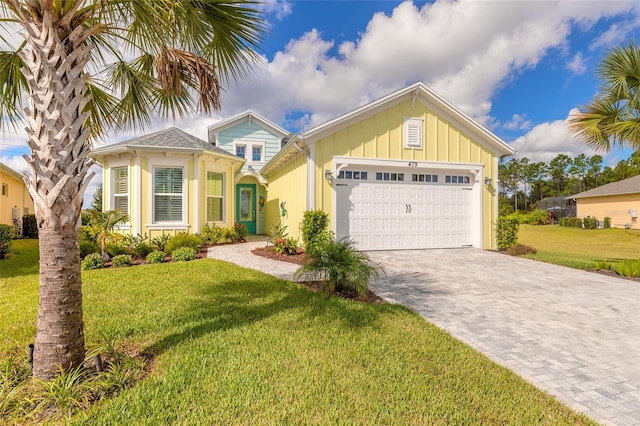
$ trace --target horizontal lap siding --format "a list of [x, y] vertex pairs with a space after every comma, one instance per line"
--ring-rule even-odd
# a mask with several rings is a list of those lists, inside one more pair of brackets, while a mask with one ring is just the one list
[[[461, 130], [456, 125], [418, 101], [412, 106], [411, 100], [406, 100], [351, 125], [316, 142], [314, 148], [315, 160], [316, 206], [328, 212], [333, 212], [333, 196], [331, 184], [324, 177], [324, 170], [332, 170], [332, 157], [337, 156], [348, 156], [400, 160], [484, 164], [483, 174], [496, 182], [494, 163], [495, 158], [491, 152]], [[405, 116], [424, 119], [423, 138], [423, 145], [421, 149], [405, 149], [403, 145], [403, 125]], [[483, 247], [491, 249], [494, 238], [492, 221], [494, 210], [494, 192], [483, 185]]]
[[[235, 141], [258, 142], [265, 143], [265, 164], [280, 150], [281, 138], [265, 129], [257, 123], [254, 122], [250, 123], [247, 121], [220, 132], [218, 136], [218, 146], [226, 151], [235, 155], [233, 143]], [[258, 165], [254, 165], [254, 169], [258, 170], [262, 166]], [[245, 164], [243, 168], [246, 170], [249, 164]]]
[[596, 217], [599, 221], [603, 221], [605, 217], [610, 217], [612, 226], [617, 227], [624, 227], [628, 225], [633, 229], [640, 229], [640, 218], [633, 222], [629, 210], [636, 210], [640, 215], [640, 193], [636, 194], [629, 194], [597, 197], [581, 198], [577, 199], [577, 216], [581, 218], [587, 216]]

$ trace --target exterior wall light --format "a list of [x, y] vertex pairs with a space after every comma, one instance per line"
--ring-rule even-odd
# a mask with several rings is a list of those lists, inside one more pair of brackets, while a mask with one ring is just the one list
[[485, 185], [487, 186], [491, 186], [492, 180], [490, 177], [485, 177], [484, 180]]
[[331, 181], [333, 178], [333, 173], [329, 170], [325, 170], [325, 174], [324, 175], [326, 180], [327, 180]]

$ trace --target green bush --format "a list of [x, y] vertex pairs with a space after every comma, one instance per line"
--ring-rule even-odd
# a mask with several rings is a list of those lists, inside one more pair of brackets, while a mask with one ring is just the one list
[[147, 235], [142, 235], [138, 233], [137, 235], [131, 234], [127, 234], [123, 237], [121, 242], [123, 246], [127, 249], [128, 253], [139, 259], [145, 258], [153, 249], [145, 242], [149, 239]]
[[147, 255], [146, 260], [147, 263], [152, 264], [159, 263], [163, 263], [165, 259], [166, 255], [166, 253], [162, 251], [156, 251], [158, 250], [154, 251], [153, 251]]
[[324, 246], [330, 243], [335, 240], [335, 232], [327, 230], [323, 230], [323, 231], [316, 235], [312, 242], [306, 249], [306, 253], [311, 256], [317, 256], [320, 254], [317, 252], [322, 250]]
[[571, 227], [582, 228], [582, 219], [575, 217], [565, 217], [560, 219], [559, 224], [560, 226], [567, 227]]
[[498, 217], [496, 228], [497, 240], [497, 246], [498, 250], [503, 251], [513, 246], [517, 243], [519, 227], [518, 219], [510, 216], [505, 217]]
[[200, 233], [196, 234], [202, 240], [205, 245], [212, 245], [217, 244], [223, 239], [224, 233], [224, 229], [215, 225], [210, 226], [205, 223]]
[[81, 259], [83, 259], [88, 255], [92, 253], [100, 253], [100, 246], [96, 243], [91, 241], [81, 240], [80, 239], [79, 245], [80, 251], [80, 255]]
[[108, 254], [110, 258], [112, 258], [119, 255], [125, 254], [129, 254], [127, 248], [122, 245], [114, 243], [107, 243], [106, 246], [107, 254]]
[[167, 253], [172, 254], [174, 250], [185, 247], [189, 247], [197, 251], [203, 245], [203, 241], [195, 235], [184, 233], [179, 233], [172, 237], [166, 245], [165, 250]]
[[104, 268], [104, 261], [100, 253], [89, 253], [84, 259], [81, 264], [82, 269], [85, 270], [100, 269]]
[[14, 237], [14, 231], [15, 233], [14, 227], [10, 226], [11, 225], [0, 224], [0, 259], [4, 259], [11, 249], [12, 241]]
[[172, 258], [176, 261], [189, 261], [195, 259], [197, 251], [191, 247], [181, 247], [175, 249], [172, 253]]
[[520, 210], [515, 212], [505, 217], [511, 220], [515, 220], [519, 224], [527, 223], [526, 222], [527, 215], [524, 211]]
[[624, 261], [617, 262], [611, 265], [611, 269], [613, 269], [618, 275], [626, 277], [640, 277], [640, 260], [626, 260]]
[[603, 228], [611, 228], [611, 217], [605, 217], [603, 223]]
[[129, 267], [132, 266], [132, 256], [127, 254], [121, 254], [123, 255], [118, 255], [112, 258], [112, 266], [115, 268], [125, 267]]
[[305, 248], [312, 244], [313, 239], [321, 232], [327, 228], [328, 224], [328, 213], [321, 210], [313, 210], [311, 211], [305, 211], [303, 216], [302, 229], [302, 237]]
[[246, 238], [248, 234], [248, 231], [245, 225], [241, 223], [235, 222], [233, 228], [237, 236], [237, 240], [234, 241], [246, 241]]
[[37, 222], [35, 214], [32, 214], [23, 216], [22, 221], [22, 236], [26, 238], [38, 238], [38, 231]]
[[298, 240], [294, 238], [276, 238], [274, 241], [274, 247], [276, 252], [288, 255], [296, 255], [298, 246]]
[[280, 222], [276, 224], [271, 224], [266, 227], [266, 232], [270, 237], [269, 242], [273, 244], [276, 239], [283, 239], [288, 238], [287, 226], [283, 226]]
[[549, 218], [548, 212], [545, 210], [538, 209], [532, 211], [525, 215], [523, 224], [524, 223], [532, 225], [546, 225], [550, 223]]
[[345, 237], [338, 240], [332, 240], [324, 244], [319, 244], [313, 252], [313, 257], [307, 253], [309, 261], [298, 269], [295, 274], [296, 279], [302, 277], [321, 281], [323, 290], [332, 293], [339, 290], [356, 291], [360, 297], [366, 296], [368, 292], [368, 284], [371, 279], [377, 280], [380, 274], [384, 272], [381, 265], [370, 260], [367, 254], [357, 250], [352, 241]]
[[599, 270], [610, 270], [612, 269], [612, 265], [610, 262], [603, 260], [597, 260], [594, 265], [594, 269]]
[[158, 236], [151, 239], [151, 243], [152, 247], [153, 247], [160, 251], [164, 251], [168, 242], [172, 238], [170, 234], [166, 234], [165, 235], [164, 230], [161, 235]]
[[239, 240], [239, 236], [234, 228], [224, 228], [223, 231], [223, 239], [224, 239], [230, 242], [234, 242]]
[[597, 218], [588, 216], [587, 217], [583, 219], [583, 225], [585, 229], [597, 229], [598, 227], [598, 222]]

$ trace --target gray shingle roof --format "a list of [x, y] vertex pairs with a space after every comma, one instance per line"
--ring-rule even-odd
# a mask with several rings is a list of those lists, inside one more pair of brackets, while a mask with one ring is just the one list
[[607, 184], [572, 196], [572, 198], [581, 198], [613, 195], [630, 194], [640, 193], [640, 175], [639, 175], [619, 181]]
[[151, 148], [160, 149], [164, 148], [174, 150], [205, 150], [224, 155], [231, 156], [232, 154], [181, 130], [175, 127], [166, 129], [117, 143], [108, 145], [94, 149], [92, 153], [100, 153], [103, 151], [111, 151], [118, 148], [127, 148], [131, 149], [142, 148]]

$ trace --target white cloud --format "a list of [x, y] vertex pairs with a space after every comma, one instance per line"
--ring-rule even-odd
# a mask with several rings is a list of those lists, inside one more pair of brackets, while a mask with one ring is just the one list
[[532, 125], [532, 121], [527, 119], [525, 114], [522, 115], [518, 114], [513, 114], [512, 119], [509, 121], [501, 125], [501, 127], [507, 130], [526, 130], [530, 129]]
[[631, 18], [625, 21], [612, 23], [610, 27], [596, 38], [590, 46], [590, 50], [594, 51], [601, 48], [607, 48], [625, 41], [631, 33], [632, 34], [640, 25], [640, 14], [631, 14]]
[[570, 133], [565, 119], [537, 125], [525, 135], [518, 138], [509, 144], [517, 151], [517, 157], [521, 159], [525, 157], [534, 162], [549, 162], [559, 154], [565, 154], [573, 157], [583, 153], [589, 156], [596, 154], [596, 152], [581, 142], [577, 141]]
[[585, 73], [587, 69], [586, 65], [581, 52], [577, 52], [574, 56], [570, 61], [566, 63], [566, 68], [570, 71], [575, 75], [581, 75]]
[[268, 14], [273, 14], [277, 20], [281, 20], [292, 13], [292, 3], [287, 0], [267, 0], [258, 5], [258, 8], [264, 12]]

